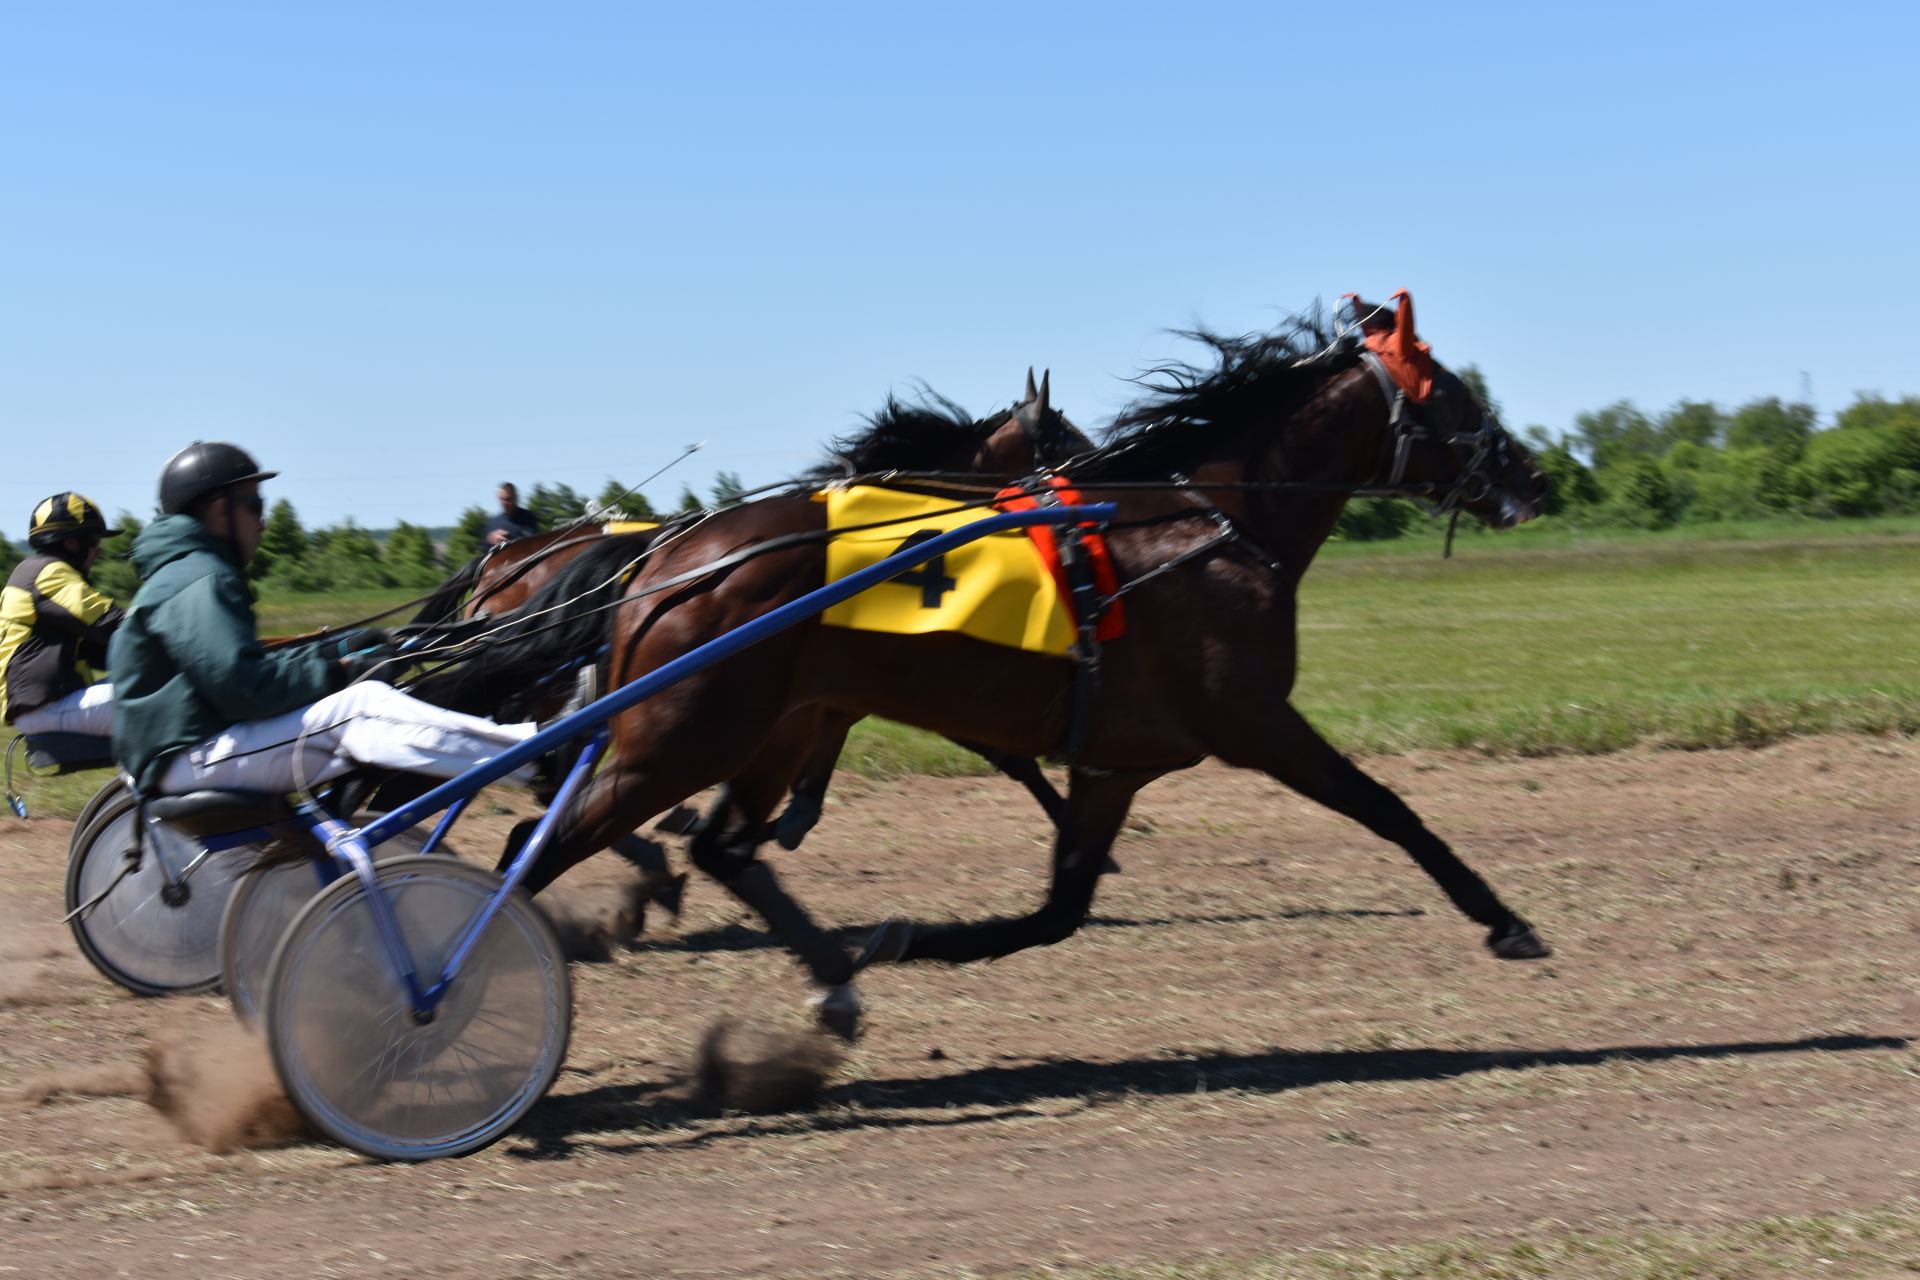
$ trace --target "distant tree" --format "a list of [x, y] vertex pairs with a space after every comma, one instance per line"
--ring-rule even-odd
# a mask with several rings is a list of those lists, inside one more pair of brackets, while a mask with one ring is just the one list
[[1654, 458], [1661, 452], [1659, 433], [1651, 420], [1629, 401], [1623, 400], [1599, 410], [1577, 414], [1572, 439], [1585, 453], [1589, 464], [1598, 472], [1603, 472], [1621, 461], [1631, 458]]
[[275, 502], [269, 512], [258, 553], [248, 568], [249, 575], [257, 579], [271, 575], [285, 581], [308, 553], [308, 537], [289, 499], [281, 498]]
[[464, 565], [483, 549], [485, 529], [490, 518], [487, 512], [480, 507], [474, 506], [464, 509], [448, 539], [446, 553], [448, 562], [453, 565]]
[[133, 541], [143, 527], [142, 521], [125, 510], [118, 513], [113, 525], [122, 531], [118, 536], [103, 541], [101, 555], [90, 576], [92, 582], [102, 592], [124, 603], [130, 601], [138, 586], [138, 573], [128, 558]]
[[746, 486], [737, 472], [722, 470], [716, 473], [710, 489], [714, 507], [737, 505], [738, 500], [734, 496], [742, 491]]
[[689, 485], [683, 485], [677, 503], [676, 512], [681, 513], [697, 512], [703, 509], [703, 505], [699, 497]]
[[585, 498], [565, 484], [548, 485], [537, 484], [525, 505], [538, 519], [542, 529], [552, 530], [585, 516], [587, 505]]
[[387, 541], [384, 556], [386, 571], [395, 586], [419, 589], [435, 586], [444, 577], [435, 545], [424, 528], [400, 520]]
[[1682, 400], [1660, 417], [1657, 428], [1661, 443], [1668, 450], [1681, 443], [1699, 446], [1714, 446], [1723, 437], [1727, 424], [1726, 416], [1713, 403]]
[[610, 478], [593, 505], [598, 512], [614, 509], [628, 517], [640, 520], [650, 520], [658, 518], [645, 495], [636, 490], [630, 491], [616, 479]]
[[1659, 529], [1671, 527], [1677, 519], [1681, 506], [1672, 484], [1657, 463], [1647, 459], [1636, 458], [1625, 461], [1611, 472], [1603, 474], [1603, 487], [1608, 495], [1607, 509], [1618, 522], [1633, 527]]
[[1415, 522], [1420, 513], [1412, 504], [1402, 499], [1362, 499], [1350, 500], [1339, 515], [1335, 531], [1337, 537], [1352, 541], [1382, 541], [1401, 537]]
[[3, 535], [0, 535], [0, 581], [4, 579], [25, 557], [22, 551], [10, 540]]
[[1592, 472], [1574, 456], [1565, 441], [1557, 441], [1536, 452], [1534, 458], [1551, 483], [1545, 506], [1547, 514], [1559, 514], [1572, 509], [1582, 509], [1598, 506], [1602, 499], [1601, 491]]
[[1498, 421], [1502, 416], [1499, 402], [1492, 396], [1484, 374], [1476, 364], [1466, 364], [1455, 371], [1457, 375], [1470, 389], [1483, 407]]
[[1907, 397], [1898, 401], [1889, 401], [1877, 395], [1863, 393], [1857, 397], [1854, 403], [1838, 415], [1835, 426], [1841, 430], [1851, 430], [1899, 427], [1903, 425], [1920, 428], [1920, 397]]
[[307, 589], [334, 590], [368, 589], [390, 586], [392, 581], [383, 562], [378, 542], [350, 518], [342, 524], [316, 534], [315, 541], [320, 544], [304, 563], [304, 576], [315, 585]]
[[1752, 401], [1735, 411], [1726, 429], [1725, 440], [1728, 448], [1766, 448], [1780, 451], [1790, 458], [1797, 459], [1814, 430], [1817, 415], [1813, 405], [1802, 403], [1784, 403], [1776, 397]]

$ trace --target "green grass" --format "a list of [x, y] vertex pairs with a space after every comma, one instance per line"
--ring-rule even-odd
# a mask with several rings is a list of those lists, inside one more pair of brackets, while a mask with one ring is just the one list
[[1851, 539], [1710, 541], [1653, 539], [1594, 547], [1538, 547], [1481, 540], [1451, 561], [1403, 556], [1333, 558], [1313, 569], [1302, 589], [1302, 671], [1296, 701], [1335, 741], [1351, 751], [1388, 752], [1427, 747], [1466, 747], [1497, 753], [1612, 750], [1639, 743], [1692, 747], [1750, 744], [1810, 731], [1920, 731], [1920, 654], [1911, 641], [1920, 626], [1920, 538], [1901, 535]]
[[1920, 1208], [1909, 1202], [1896, 1207], [1854, 1213], [1770, 1218], [1714, 1228], [1651, 1227], [1600, 1233], [1559, 1234], [1528, 1240], [1438, 1242], [1411, 1246], [1315, 1249], [1239, 1261], [1033, 1269], [1014, 1273], [1021, 1280], [1545, 1280], [1733, 1280], [1822, 1275], [1841, 1277], [1903, 1275], [1920, 1271]]

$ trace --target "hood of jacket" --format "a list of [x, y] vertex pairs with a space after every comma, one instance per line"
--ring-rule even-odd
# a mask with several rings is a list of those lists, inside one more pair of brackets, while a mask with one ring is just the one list
[[211, 554], [237, 567], [234, 549], [230, 541], [216, 537], [197, 519], [183, 513], [160, 516], [142, 529], [134, 539], [129, 557], [142, 581], [150, 578], [162, 567], [198, 552]]

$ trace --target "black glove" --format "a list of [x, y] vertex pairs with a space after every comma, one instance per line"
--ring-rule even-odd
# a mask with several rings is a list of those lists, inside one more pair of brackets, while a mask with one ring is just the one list
[[335, 656], [335, 663], [341, 674], [341, 684], [345, 686], [366, 678], [375, 677], [388, 680], [397, 675], [402, 664], [394, 660], [398, 648], [385, 630], [368, 628], [350, 630], [329, 638], [323, 651]]
[[392, 636], [385, 630], [378, 628], [351, 628], [331, 635], [321, 639], [322, 651], [331, 658], [344, 659], [366, 650], [391, 648], [393, 644]]

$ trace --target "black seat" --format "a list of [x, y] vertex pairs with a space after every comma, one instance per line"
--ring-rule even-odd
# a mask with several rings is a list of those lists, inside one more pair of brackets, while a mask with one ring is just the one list
[[145, 807], [148, 816], [192, 835], [204, 837], [228, 834], [250, 828], [270, 826], [289, 820], [294, 813], [285, 796], [277, 793], [253, 791], [204, 790], [174, 795], [161, 796], [148, 801]]
[[62, 774], [84, 770], [111, 767], [114, 763], [109, 737], [72, 733], [44, 733], [25, 737], [26, 760], [28, 769], [37, 774]]

